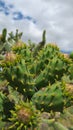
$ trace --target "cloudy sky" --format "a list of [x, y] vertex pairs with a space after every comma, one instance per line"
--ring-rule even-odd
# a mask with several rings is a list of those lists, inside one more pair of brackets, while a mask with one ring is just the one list
[[13, 31], [14, 33], [16, 29], [19, 29], [19, 32], [23, 32], [23, 37], [24, 41], [28, 41], [28, 39], [30, 39], [34, 42], [36, 43], [40, 41], [41, 41], [42, 33], [45, 28], [46, 32], [47, 43], [55, 43], [59, 46], [61, 50], [70, 51], [72, 51], [73, 49], [73, 0], [0, 0], [0, 32], [1, 32], [3, 28], [7, 28], [8, 32]]

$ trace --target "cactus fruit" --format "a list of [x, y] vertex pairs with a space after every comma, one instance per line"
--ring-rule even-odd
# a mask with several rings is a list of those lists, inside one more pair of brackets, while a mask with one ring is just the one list
[[5, 58], [6, 61], [11, 61], [11, 62], [15, 60], [16, 59], [16, 55], [12, 52], [7, 52]]
[[26, 130], [30, 128], [31, 129], [32, 127], [32, 130], [34, 130], [34, 129], [38, 122], [37, 123], [38, 119], [39, 115], [38, 117], [39, 111], [36, 110], [34, 106], [33, 106], [31, 102], [30, 103], [28, 102], [24, 103], [26, 102], [21, 102], [20, 104], [16, 105], [15, 106], [15, 110], [13, 111], [12, 109], [11, 113], [12, 115], [10, 119], [9, 119], [13, 124], [8, 128], [10, 129], [15, 128], [21, 130], [19, 129], [24, 130], [22, 129]]

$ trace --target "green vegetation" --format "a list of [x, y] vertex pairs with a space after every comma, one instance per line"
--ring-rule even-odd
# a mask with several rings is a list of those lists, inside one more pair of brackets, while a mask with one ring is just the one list
[[42, 36], [42, 41], [37, 44], [33, 44], [30, 39], [27, 44], [22, 41], [21, 39], [22, 33], [18, 33], [18, 29], [14, 35], [13, 32], [9, 33], [9, 37], [7, 37], [7, 30], [5, 29], [4, 28], [0, 37], [0, 129], [3, 130], [45, 130], [43, 129], [50, 130], [73, 130], [73, 59], [71, 55], [69, 57], [65, 57], [63, 53], [60, 52], [60, 50], [56, 44], [54, 44], [50, 43], [46, 44], [46, 32], [44, 29]]

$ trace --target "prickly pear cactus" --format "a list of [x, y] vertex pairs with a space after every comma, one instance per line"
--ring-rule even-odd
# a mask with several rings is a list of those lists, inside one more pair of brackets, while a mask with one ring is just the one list
[[[57, 46], [55, 45], [48, 45], [42, 48], [38, 53], [36, 58], [34, 57], [34, 53], [31, 51], [30, 46], [25, 44], [21, 42], [17, 42], [13, 47], [12, 52], [7, 53], [5, 59], [2, 64], [3, 71], [3, 75], [5, 75], [5, 78], [9, 78], [7, 79], [11, 86], [17, 87], [19, 89], [17, 90], [22, 92], [24, 88], [24, 91], [28, 91], [25, 89], [27, 89], [26, 87], [27, 85], [29, 91], [29, 85], [30, 87], [30, 91], [33, 91], [32, 88], [35, 89], [39, 90], [40, 89], [43, 87], [45, 87], [49, 84], [47, 83], [53, 83], [57, 80], [61, 80], [63, 74], [68, 72], [68, 67], [71, 63], [62, 56], [61, 55]], [[7, 64], [7, 60], [9, 64], [7, 67], [7, 65], [3, 66], [5, 65], [3, 64]], [[15, 56], [18, 55], [18, 57]], [[10, 57], [10, 61], [9, 59]], [[15, 58], [16, 60], [14, 60]], [[17, 64], [16, 62], [17, 61]]]
[[7, 54], [4, 61], [3, 61], [2, 65], [3, 69], [2, 73], [3, 73], [4, 78], [6, 78], [9, 83], [9, 85], [13, 87], [15, 89], [21, 93], [23, 93], [25, 97], [30, 98], [31, 98], [35, 91], [35, 85], [34, 87], [35, 83], [33, 79], [34, 75], [34, 74], [31, 73], [31, 71], [32, 66], [30, 66], [31, 68], [29, 68], [28, 60], [26, 64], [26, 60], [22, 58], [22, 57], [11, 52]]
[[[68, 57], [64, 57], [66, 56], [60, 52], [60, 50], [56, 44], [49, 44], [45, 45], [46, 41], [46, 37], [45, 36], [46, 32], [45, 30], [43, 31], [42, 40], [40, 43], [35, 45], [30, 41], [27, 44], [21, 41], [21, 39], [22, 33], [18, 33], [18, 30], [16, 30], [16, 34], [14, 36], [13, 32], [10, 33], [8, 38], [6, 38], [6, 31], [4, 30], [2, 36], [3, 34], [3, 40], [1, 35], [0, 40], [1, 46], [2, 44], [4, 45], [0, 47], [0, 78], [0, 106], [1, 108], [0, 113], [1, 117], [0, 118], [0, 122], [1, 124], [0, 129], [23, 130], [54, 130], [72, 130], [73, 128], [73, 119], [72, 121], [73, 116], [72, 109], [68, 109], [69, 106], [70, 108], [73, 104], [73, 62], [72, 58]], [[40, 109], [39, 113], [36, 109]], [[44, 114], [44, 116], [42, 112], [46, 113]], [[38, 117], [38, 113], [39, 115], [40, 117]], [[6, 81], [6, 83], [3, 82]], [[41, 117], [42, 114], [43, 117]], [[69, 125], [68, 123], [69, 120]]]
[[73, 103], [71, 102], [73, 99], [72, 93], [71, 95], [70, 95], [66, 86], [63, 85], [65, 84], [58, 82], [52, 85], [47, 86], [47, 88], [42, 88], [44, 89], [40, 90], [33, 95], [32, 100], [33, 104], [36, 105], [36, 108], [42, 111], [52, 111], [50, 110], [57, 111], [61, 111], [62, 112], [64, 107], [67, 106], [67, 107]]
[[45, 87], [49, 84], [47, 83], [51, 83], [51, 84], [55, 82], [56, 80], [60, 81], [58, 80], [62, 80], [61, 79], [64, 74], [68, 74], [68, 68], [70, 67], [71, 61], [67, 59], [65, 59], [63, 55], [60, 53], [59, 48], [55, 45], [47, 44], [49, 45], [46, 45], [43, 49], [39, 51], [38, 55], [35, 61], [36, 67], [35, 66], [36, 76], [35, 80], [36, 86], [36, 88], [39, 89], [43, 87]]

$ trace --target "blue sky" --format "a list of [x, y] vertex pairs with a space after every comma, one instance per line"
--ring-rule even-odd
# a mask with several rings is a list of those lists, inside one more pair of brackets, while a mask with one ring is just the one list
[[73, 0], [16, 0], [18, 1], [12, 0], [0, 0], [0, 32], [1, 32], [3, 28], [7, 28], [8, 32], [13, 31], [14, 33], [16, 29], [19, 29], [20, 32], [23, 32], [23, 40], [27, 42], [29, 38], [30, 39], [34, 42], [37, 43], [42, 40], [41, 39], [43, 30], [46, 29], [46, 35], [47, 33], [46, 39], [47, 37], [47, 43], [56, 43], [60, 48], [62, 50], [68, 51], [72, 51], [73, 49]]

